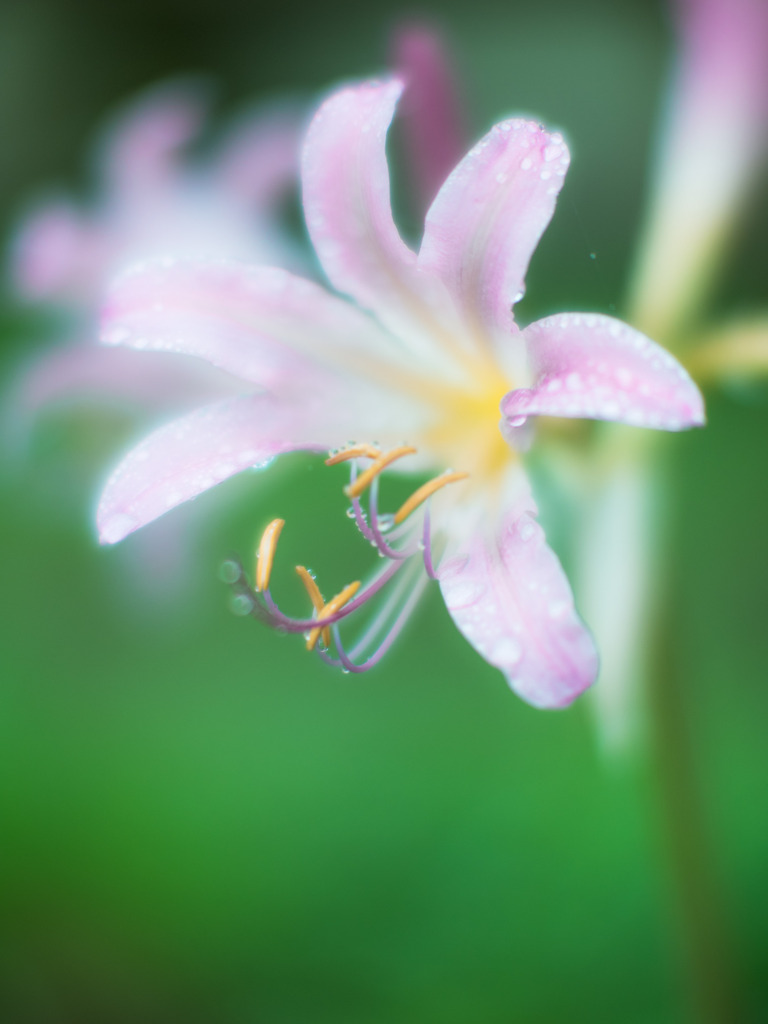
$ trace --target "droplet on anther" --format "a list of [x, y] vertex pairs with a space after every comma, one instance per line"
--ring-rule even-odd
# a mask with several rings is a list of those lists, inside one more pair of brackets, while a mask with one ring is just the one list
[[227, 560], [220, 565], [219, 573], [219, 577], [223, 583], [232, 584], [238, 581], [241, 575], [241, 569], [238, 563], [232, 560]]
[[254, 606], [253, 601], [247, 594], [237, 594], [232, 597], [230, 601], [230, 606], [233, 613], [241, 617], [250, 614]]

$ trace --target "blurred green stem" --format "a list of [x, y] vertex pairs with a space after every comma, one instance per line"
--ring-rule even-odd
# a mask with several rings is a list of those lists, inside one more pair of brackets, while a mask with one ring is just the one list
[[690, 718], [686, 711], [686, 694], [679, 662], [679, 638], [675, 628], [676, 616], [671, 602], [662, 603], [657, 629], [657, 662], [649, 683], [649, 710], [652, 750], [660, 809], [660, 820], [672, 884], [676, 895], [678, 925], [696, 1021], [702, 1024], [736, 1024], [745, 1019], [731, 936], [705, 811]]

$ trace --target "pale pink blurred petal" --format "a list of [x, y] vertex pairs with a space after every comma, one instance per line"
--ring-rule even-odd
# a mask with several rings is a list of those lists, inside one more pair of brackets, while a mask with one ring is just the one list
[[655, 177], [648, 220], [639, 255], [630, 302], [631, 320], [648, 333], [665, 340], [679, 335], [706, 294], [737, 214], [749, 195], [749, 187], [765, 159], [768, 141], [768, 4], [763, 0], [677, 0], [681, 52], [671, 95], [666, 128]]
[[251, 115], [242, 117], [230, 129], [220, 146], [214, 167], [214, 172], [222, 189], [244, 203], [253, 205], [259, 212], [270, 215], [273, 204], [278, 203], [292, 187], [297, 186], [301, 147], [306, 129], [306, 112], [299, 107], [285, 104], [277, 104]]
[[680, 430], [704, 424], [704, 409], [701, 394], [686, 371], [670, 354], [640, 333], [616, 319], [596, 314], [559, 314], [533, 323], [522, 332], [535, 382], [533, 388], [513, 390], [502, 400], [502, 413], [514, 426], [517, 419], [532, 415], [601, 419], [666, 430]]
[[324, 444], [320, 440], [325, 426], [309, 403], [303, 409], [284, 405], [270, 395], [248, 395], [203, 408], [150, 434], [122, 460], [106, 484], [97, 510], [97, 524], [101, 543], [114, 543], [173, 508], [250, 467], [260, 467], [278, 454], [301, 449], [326, 450], [344, 439], [330, 428]]
[[322, 367], [334, 366], [353, 371], [371, 355], [385, 362], [394, 341], [362, 312], [313, 283], [277, 268], [260, 267], [222, 261], [158, 261], [124, 274], [112, 288], [103, 315], [102, 336], [103, 342], [199, 356], [247, 381], [268, 387], [323, 373]]
[[449, 55], [439, 32], [423, 25], [405, 24], [396, 31], [392, 41], [390, 63], [406, 87], [399, 111], [406, 145], [410, 183], [417, 191], [420, 211], [426, 211], [440, 187], [466, 151], [464, 120]]
[[24, 219], [13, 243], [11, 265], [14, 286], [26, 301], [62, 301], [76, 303], [87, 301], [92, 291], [94, 279], [101, 279], [105, 260], [109, 254], [105, 247], [105, 240], [101, 226], [95, 224], [70, 202], [55, 200], [40, 206]]
[[569, 161], [567, 148], [560, 134], [550, 134], [533, 121], [509, 120], [496, 125], [461, 162], [442, 187], [428, 213], [424, 237], [418, 260], [419, 268], [440, 277], [461, 308], [470, 326], [492, 333], [509, 332], [513, 326], [512, 305], [522, 297], [526, 271], [533, 252], [552, 215]]
[[177, 413], [241, 390], [243, 384], [226, 374], [192, 359], [182, 359], [163, 353], [140, 354], [120, 349], [110, 349], [87, 343], [62, 345], [43, 353], [22, 369], [14, 386], [14, 403], [20, 415], [29, 416], [40, 412], [44, 406], [54, 403], [80, 404], [84, 402], [112, 409], [118, 403], [132, 409], [153, 413]]
[[178, 171], [178, 159], [181, 151], [201, 130], [208, 106], [207, 89], [200, 81], [181, 81], [162, 84], [153, 88], [129, 105], [113, 124], [102, 145], [102, 174], [109, 189], [115, 192], [138, 193], [137, 200], [142, 201], [142, 193], [166, 187]]
[[535, 508], [530, 498], [514, 501], [505, 511], [494, 530], [485, 524], [462, 542], [450, 544], [439, 571], [440, 586], [450, 615], [461, 632], [484, 659], [502, 671], [513, 691], [535, 707], [554, 708], [566, 706], [596, 680], [599, 659], [591, 636], [576, 612], [569, 584], [555, 555], [546, 543], [542, 527], [534, 520]]

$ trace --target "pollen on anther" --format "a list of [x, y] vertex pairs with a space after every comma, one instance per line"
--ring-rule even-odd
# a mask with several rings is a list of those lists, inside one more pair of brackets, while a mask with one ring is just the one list
[[381, 451], [373, 445], [364, 443], [358, 444], [334, 453], [325, 460], [326, 465], [331, 466], [355, 458], [363, 457], [372, 459], [376, 459], [381, 455]]
[[268, 524], [261, 537], [257, 556], [256, 581], [255, 590], [264, 592], [268, 587], [278, 539], [285, 522], [283, 519], [277, 518]]
[[393, 521], [396, 526], [402, 523], [413, 511], [433, 494], [446, 485], [466, 478], [470, 475], [466, 472], [451, 472], [434, 478], [417, 489], [401, 506], [394, 515]]
[[[360, 581], [354, 581], [345, 587], [326, 604], [323, 607], [318, 614], [318, 619], [327, 618], [333, 615], [346, 605], [356, 593], [360, 586]], [[311, 630], [307, 639], [307, 650], [313, 650], [321, 633], [325, 631], [326, 627], [321, 624]]]
[[359, 497], [381, 471], [393, 462], [406, 455], [415, 454], [418, 449], [408, 446], [402, 446], [381, 454], [352, 484], [344, 488], [346, 494], [351, 498]]

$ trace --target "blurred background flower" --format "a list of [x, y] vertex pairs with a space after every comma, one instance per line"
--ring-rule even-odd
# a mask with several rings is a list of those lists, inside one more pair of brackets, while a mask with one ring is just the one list
[[[397, 1021], [534, 1020], [678, 1021], [688, 1019], [679, 978], [681, 959], [654, 776], [639, 750], [607, 763], [598, 750], [587, 705], [549, 716], [523, 706], [452, 630], [438, 600], [427, 601], [385, 666], [363, 681], [331, 675], [274, 634], [255, 635], [228, 614], [214, 576], [225, 549], [251, 547], [265, 522], [286, 507], [300, 510], [281, 545], [299, 562], [312, 544], [318, 573], [350, 577], [353, 569], [335, 509], [340, 479], [306, 456], [289, 456], [290, 474], [277, 469], [266, 492], [254, 478], [228, 482], [215, 526], [202, 534], [192, 569], [196, 600], [169, 604], [138, 625], [114, 593], [125, 586], [111, 551], [97, 551], [90, 524], [98, 477], [130, 428], [53, 417], [38, 427], [30, 463], [3, 476], [6, 598], [3, 703], [4, 961], [1, 997], [8, 1020]], [[731, 912], [733, 971], [742, 1008], [711, 1019], [759, 1019], [766, 1014], [764, 869], [768, 840], [762, 808], [768, 770], [764, 751], [766, 558], [761, 465], [766, 412], [763, 390], [713, 393], [707, 431], [662, 440], [675, 488], [663, 484], [659, 512], [667, 538], [664, 661], [674, 666], [715, 864]], [[388, 34], [406, 5], [261, 8], [226, 0], [215, 5], [10, 2], [0, 8], [0, 117], [4, 128], [2, 206], [8, 238], [32, 187], [77, 180], [93, 126], [149, 82], [199, 70], [222, 82], [222, 108], [285, 91], [324, 92], [340, 78], [363, 77], [386, 64]], [[536, 256], [521, 312], [528, 322], [562, 307], [616, 311], [626, 286], [643, 205], [649, 149], [675, 39], [663, 5], [604, 2], [439, 5], [468, 92], [464, 113], [473, 138], [504, 114], [527, 114], [566, 131], [575, 160], [555, 219]], [[764, 293], [765, 190], [756, 189], [712, 312], [760, 308]], [[8, 370], [50, 331], [50, 321], [6, 297], [0, 323]], [[565, 506], [542, 465], [547, 532], [566, 563], [579, 505]], [[97, 456], [67, 495], [61, 456], [84, 439]], [[394, 197], [407, 230], [419, 224], [401, 174]], [[393, 138], [395, 160], [406, 139]]]

